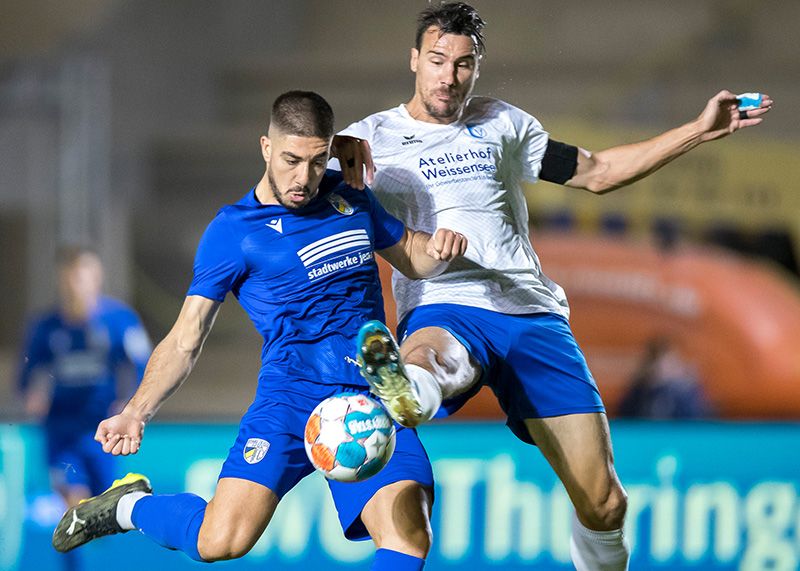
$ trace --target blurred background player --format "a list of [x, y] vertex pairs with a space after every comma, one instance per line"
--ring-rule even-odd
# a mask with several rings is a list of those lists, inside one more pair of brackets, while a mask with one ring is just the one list
[[94, 433], [98, 422], [121, 409], [140, 381], [151, 349], [149, 338], [136, 313], [122, 302], [103, 295], [103, 267], [99, 258], [92, 250], [81, 247], [67, 247], [60, 252], [58, 263], [58, 305], [31, 322], [22, 351], [19, 385], [27, 415], [42, 422], [47, 448], [47, 458], [52, 486], [70, 507], [108, 487], [117, 474], [116, 459], [103, 453], [94, 440]]
[[521, 184], [540, 179], [602, 194], [642, 179], [698, 145], [760, 123], [773, 102], [765, 95], [758, 108], [740, 112], [735, 94], [725, 90], [712, 97], [697, 119], [644, 142], [611, 148], [595, 153], [553, 140], [533, 116], [502, 101], [486, 97], [471, 97], [484, 50], [483, 21], [475, 9], [461, 1], [429, 7], [419, 15], [415, 46], [411, 51], [410, 66], [415, 75], [415, 93], [409, 102], [354, 123], [341, 134], [355, 138], [335, 141], [345, 180], [359, 187], [364, 166], [370, 183], [374, 163], [377, 168], [372, 186], [385, 208], [408, 224], [424, 230], [440, 225], [462, 231], [470, 241], [470, 252], [443, 274], [421, 285], [395, 274], [393, 279], [405, 371], [393, 359], [396, 349], [379, 341], [391, 338], [382, 324], [370, 324], [362, 332], [359, 354], [365, 376], [396, 420], [411, 427], [432, 418], [443, 402], [449, 413], [456, 409], [484, 383], [493, 388], [515, 434], [524, 441], [537, 444], [565, 486], [576, 509], [571, 544], [571, 556], [577, 569], [627, 569], [629, 553], [622, 534], [627, 498], [615, 470], [608, 424], [599, 391], [568, 325], [569, 308], [563, 289], [544, 275], [529, 238], [527, 207]]
[[627, 391], [622, 399], [617, 412], [620, 417], [656, 419], [697, 419], [711, 417], [713, 411], [703, 388], [697, 368], [684, 359], [674, 342], [669, 337], [657, 337], [648, 343], [642, 360]]
[[[333, 111], [325, 100], [314, 92], [292, 91], [280, 95], [273, 104], [268, 134], [259, 140], [266, 169], [259, 183], [238, 203], [222, 208], [205, 232], [196, 255], [193, 280], [175, 326], [154, 351], [141, 386], [122, 412], [98, 424], [96, 438], [106, 453], [127, 455], [138, 452], [146, 423], [189, 375], [228, 292], [233, 292], [265, 340], [256, 398], [241, 421], [239, 434], [223, 466], [213, 498], [208, 502], [194, 494], [152, 495], [148, 480], [133, 473], [101, 495], [66, 512], [54, 533], [53, 544], [60, 551], [68, 551], [95, 538], [136, 528], [160, 545], [180, 550], [199, 562], [239, 558], [252, 548], [268, 525], [281, 498], [314, 469], [304, 451], [304, 428], [309, 415], [321, 400], [342, 392], [369, 392], [351, 355], [359, 326], [367, 319], [383, 318], [383, 302], [374, 251], [414, 280], [438, 274], [467, 248], [463, 236], [442, 228], [432, 235], [412, 231], [384, 211], [371, 193], [350, 189], [337, 172], [326, 172], [334, 123]], [[373, 569], [419, 571], [430, 548], [430, 514], [433, 480], [430, 463], [414, 429], [399, 429], [393, 457], [379, 473], [358, 484], [328, 481], [345, 536], [354, 541], [372, 538], [377, 548]]]

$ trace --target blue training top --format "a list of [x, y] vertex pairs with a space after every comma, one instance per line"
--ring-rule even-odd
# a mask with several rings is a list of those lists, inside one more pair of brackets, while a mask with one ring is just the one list
[[[374, 251], [390, 247], [403, 237], [404, 225], [384, 210], [370, 191], [352, 189], [342, 181], [341, 173], [328, 170], [321, 182], [318, 195], [307, 206], [297, 209], [259, 203], [254, 188], [237, 203], [222, 208], [206, 230], [200, 242], [194, 263], [194, 278], [187, 293], [222, 302], [229, 291], [233, 293], [263, 337], [261, 383], [270, 385], [283, 380], [283, 374], [315, 383], [366, 384], [356, 375], [348, 374], [344, 358], [354, 356], [356, 334], [365, 320], [384, 319], [383, 301]], [[268, 375], [267, 366], [282, 375]]]
[[132, 366], [135, 384], [130, 387], [131, 394], [142, 377], [151, 349], [150, 341], [136, 313], [122, 302], [104, 296], [86, 322], [68, 322], [58, 310], [52, 310], [32, 321], [28, 328], [20, 365], [19, 388], [24, 391], [29, 387], [37, 373], [48, 374], [52, 387], [52, 400], [45, 423], [48, 428], [59, 430], [94, 430], [99, 422], [108, 416], [110, 405], [118, 398], [125, 398], [131, 395], [117, 394], [120, 366]]

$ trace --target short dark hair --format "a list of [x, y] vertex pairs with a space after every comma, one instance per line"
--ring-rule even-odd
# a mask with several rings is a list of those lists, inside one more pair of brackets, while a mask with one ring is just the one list
[[479, 15], [476, 9], [463, 2], [449, 2], [427, 8], [420, 13], [417, 21], [418, 25], [416, 35], [416, 48], [421, 50], [423, 34], [431, 27], [437, 27], [444, 34], [464, 35], [470, 37], [474, 42], [479, 56], [486, 52], [482, 30], [486, 23]]
[[332, 108], [323, 97], [312, 91], [291, 90], [280, 95], [273, 104], [271, 112], [270, 124], [276, 127], [285, 134], [306, 137], [331, 138], [334, 133], [334, 116]]

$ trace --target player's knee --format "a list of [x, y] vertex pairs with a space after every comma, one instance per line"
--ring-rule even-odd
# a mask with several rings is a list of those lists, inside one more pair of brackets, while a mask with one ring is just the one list
[[582, 519], [591, 529], [600, 530], [610, 530], [619, 529], [622, 527], [627, 509], [627, 494], [621, 486], [617, 485], [610, 488], [607, 493], [593, 500], [589, 500], [585, 505], [576, 507]]
[[430, 527], [419, 529], [414, 531], [410, 538], [410, 544], [417, 550], [417, 554], [414, 555], [421, 558], [426, 558], [430, 550], [432, 542], [432, 533]]
[[209, 562], [234, 559], [240, 558], [249, 552], [253, 545], [254, 541], [250, 534], [242, 531], [241, 528], [237, 529], [236, 526], [232, 526], [206, 531], [202, 530], [198, 538], [198, 551], [203, 560]]
[[438, 352], [429, 346], [423, 345], [416, 345], [404, 354], [403, 359], [406, 363], [418, 365], [430, 370], [433, 369], [442, 369], [444, 364]]
[[473, 382], [477, 374], [465, 350], [463, 351], [463, 355], [453, 351], [441, 351], [425, 345], [416, 345], [404, 355], [403, 360], [408, 364], [414, 364], [422, 367], [431, 372], [439, 385], [445, 399], [465, 391]]

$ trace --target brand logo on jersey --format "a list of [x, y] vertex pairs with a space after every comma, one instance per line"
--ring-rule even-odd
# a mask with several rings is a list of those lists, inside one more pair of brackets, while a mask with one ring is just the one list
[[487, 135], [486, 131], [483, 127], [476, 125], [472, 125], [468, 124], [466, 127], [470, 135], [475, 138], [483, 138]]
[[400, 144], [404, 145], [408, 145], [420, 143], [424, 142], [420, 139], [416, 138], [416, 134], [411, 134], [413, 135], [407, 136], [403, 135], [403, 139], [406, 139]]
[[274, 230], [278, 232], [278, 233], [282, 233], [282, 219], [278, 218], [279, 219], [274, 219], [266, 223], [265, 226]]
[[354, 207], [351, 206], [344, 198], [339, 195], [335, 193], [331, 193], [326, 197], [329, 202], [340, 214], [347, 215], [352, 215], [355, 211]]
[[257, 438], [249, 438], [246, 443], [243, 452], [243, 456], [245, 461], [250, 464], [254, 464], [260, 462], [265, 456], [270, 446], [269, 442], [263, 439]]
[[342, 270], [360, 266], [373, 260], [372, 244], [367, 231], [362, 228], [338, 233], [316, 241], [301, 249], [297, 253], [301, 260], [308, 270], [308, 277], [312, 281]]

